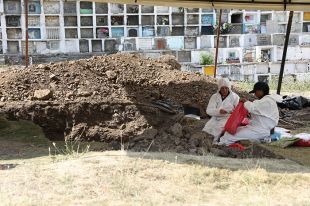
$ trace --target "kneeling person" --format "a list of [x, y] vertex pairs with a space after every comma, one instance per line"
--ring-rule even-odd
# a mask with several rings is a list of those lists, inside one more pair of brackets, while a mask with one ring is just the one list
[[203, 127], [203, 131], [208, 133], [214, 136], [214, 142], [217, 142], [220, 136], [222, 135], [225, 124], [229, 116], [229, 115], [237, 105], [239, 101], [239, 96], [235, 93], [231, 91], [231, 85], [230, 81], [226, 78], [222, 78], [218, 80], [218, 92], [212, 95], [209, 101], [207, 108], [207, 114], [212, 117], [211, 118], [206, 124], [204, 128]]
[[276, 101], [276, 96], [269, 95], [269, 87], [267, 83], [262, 82], [258, 82], [254, 85], [254, 89], [249, 93], [255, 93], [255, 95], [258, 100], [252, 102], [244, 100], [240, 100], [244, 102], [244, 106], [248, 111], [250, 115], [250, 121], [248, 125], [243, 127], [238, 128], [236, 134], [232, 135], [227, 132], [220, 139], [220, 145], [229, 145], [235, 142], [243, 140], [248, 140], [252, 142], [259, 142], [264, 139], [270, 137], [270, 133], [273, 128], [278, 124], [279, 118], [279, 113]]

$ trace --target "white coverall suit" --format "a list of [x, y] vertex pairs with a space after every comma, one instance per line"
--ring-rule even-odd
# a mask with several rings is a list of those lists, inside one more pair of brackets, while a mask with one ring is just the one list
[[250, 123], [246, 126], [238, 128], [236, 134], [233, 135], [227, 132], [220, 138], [219, 144], [224, 145], [229, 145], [235, 142], [242, 140], [248, 140], [254, 142], [258, 142], [265, 139], [270, 137], [270, 131], [278, 124], [279, 118], [279, 113], [278, 108], [276, 102], [276, 96], [266, 95], [262, 99], [252, 102], [248, 101], [244, 103], [245, 108], [248, 110], [251, 115]]
[[[228, 79], [227, 78], [223, 78], [218, 80], [218, 91], [217, 93], [212, 95], [210, 99], [206, 110], [207, 114], [211, 116], [211, 118], [206, 124], [202, 131], [206, 132], [214, 136], [214, 142], [216, 142], [222, 133], [227, 120], [230, 114], [237, 105], [239, 102], [239, 96], [235, 93], [231, 91], [231, 85]], [[219, 92], [222, 87], [228, 87], [229, 89], [229, 94], [223, 101], [221, 95]], [[220, 114], [220, 109], [224, 109], [227, 113], [228, 114]]]

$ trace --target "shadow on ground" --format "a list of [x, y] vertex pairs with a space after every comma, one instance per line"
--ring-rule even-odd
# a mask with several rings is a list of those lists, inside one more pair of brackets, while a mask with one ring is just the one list
[[0, 120], [0, 159], [4, 160], [7, 159], [26, 159], [31, 158], [48, 155], [49, 140], [45, 137], [43, 132], [41, 128], [33, 123], [29, 121], [22, 121], [24, 120], [16, 121], [8, 121], [3, 117], [1, 115]]
[[[286, 160], [272, 159], [237, 159], [216, 157], [210, 154], [206, 154], [202, 156], [188, 155], [171, 152], [126, 152], [126, 155], [131, 158], [140, 159], [147, 159], [165, 161], [176, 164], [187, 164], [218, 168], [232, 170], [247, 170], [260, 168], [270, 172], [289, 173], [301, 172], [310, 173], [310, 166], [309, 159], [310, 155], [310, 148], [299, 148], [295, 147], [284, 149], [272, 147], [271, 149], [278, 154], [280, 154], [287, 158]], [[29, 159], [37, 157], [45, 157], [49, 155], [48, 147], [52, 147], [51, 142], [45, 137], [41, 128], [31, 122], [22, 120], [18, 121], [8, 121], [2, 117], [0, 119], [0, 160], [14, 160]], [[101, 151], [105, 150], [105, 144], [98, 142], [92, 142], [90, 143], [83, 143], [80, 148], [84, 147], [89, 144], [92, 151]], [[114, 155], [119, 156], [122, 151], [112, 151], [110, 152], [104, 152], [99, 154], [106, 155]], [[56, 145], [63, 145], [64, 141], [58, 141]]]

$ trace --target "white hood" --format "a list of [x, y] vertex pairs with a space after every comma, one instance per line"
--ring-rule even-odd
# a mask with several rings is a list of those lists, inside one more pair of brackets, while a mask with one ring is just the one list
[[228, 78], [222, 78], [218, 79], [218, 91], [223, 87], [228, 87], [230, 92], [231, 90], [231, 84]]

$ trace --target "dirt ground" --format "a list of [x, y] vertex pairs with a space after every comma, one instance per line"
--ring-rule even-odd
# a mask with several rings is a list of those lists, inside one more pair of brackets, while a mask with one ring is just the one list
[[[135, 151], [163, 151], [201, 154], [205, 152], [205, 148], [209, 141], [209, 137], [201, 132], [204, 121], [196, 125], [190, 124], [183, 117], [183, 106], [190, 106], [195, 108], [206, 118], [205, 109], [211, 95], [217, 91], [217, 86], [214, 79], [199, 74], [179, 71], [180, 66], [175, 59], [165, 56], [156, 60], [142, 57], [132, 54], [115, 54], [107, 56], [99, 56], [81, 60], [47, 64], [33, 65], [26, 69], [20, 69], [14, 68], [8, 71], [0, 72], [0, 112], [6, 115], [9, 120], [29, 120], [42, 127], [46, 137], [53, 141], [62, 140], [69, 140], [98, 141], [106, 143], [106, 150], [120, 149], [120, 144], [125, 144], [125, 148]], [[240, 90], [236, 90], [240, 95], [245, 94]]]
[[1, 205], [116, 205], [277, 205], [281, 206], [290, 205], [309, 205], [310, 169], [287, 160], [249, 159], [245, 160], [215, 157], [211, 155], [203, 156], [194, 156], [171, 153], [137, 153], [116, 151], [114, 152], [91, 152], [78, 157], [70, 156], [59, 156], [52, 158], [47, 156], [25, 159], [0, 160], [0, 164], [13, 164], [14, 168], [6, 170], [0, 170], [0, 193]]
[[[0, 131], [0, 193], [1, 205], [128, 205], [280, 205], [310, 205], [310, 196], [309, 192], [310, 186], [310, 167], [302, 165], [287, 159], [237, 159], [216, 157], [211, 154], [196, 156], [177, 153], [157, 152], [130, 152], [125, 150], [121, 151], [90, 152], [80, 152], [90, 144], [90, 149], [97, 150], [104, 146], [102, 142], [84, 143], [74, 147], [72, 154], [57, 152], [53, 146], [52, 142], [45, 138], [41, 128], [28, 121], [16, 121], [8, 122], [2, 121]], [[63, 142], [57, 141], [56, 146], [60, 151], [63, 147]]]
[[[118, 150], [124, 148], [131, 151], [174, 152], [188, 154], [203, 155], [210, 152], [212, 137], [201, 131], [208, 119], [205, 112], [210, 96], [216, 92], [218, 88], [214, 79], [199, 74], [179, 71], [180, 66], [176, 60], [168, 56], [157, 59], [143, 58], [134, 54], [116, 54], [107, 56], [98, 56], [87, 59], [46, 64], [34, 65], [26, 69], [16, 68], [0, 72], [0, 111], [10, 120], [30, 120], [41, 127], [46, 137], [52, 141], [74, 140], [101, 142], [101, 150]], [[279, 125], [292, 129], [304, 126], [304, 120], [310, 121], [309, 110], [303, 111], [281, 111], [282, 118]], [[184, 109], [187, 107], [195, 108], [204, 119], [198, 121], [184, 117]], [[243, 97], [251, 98], [247, 93], [235, 86], [233, 90]], [[260, 157], [267, 154], [264, 150], [256, 155], [250, 154], [251, 157]], [[271, 158], [277, 155], [266, 155]]]
[[[46, 138], [42, 128], [29, 121], [22, 120], [16, 121], [8, 121], [1, 116], [0, 121], [0, 194], [1, 205], [115, 205], [246, 205], [270, 205], [289, 206], [310, 205], [310, 167], [309, 160], [310, 149], [304, 148], [276, 149], [283, 155], [287, 154], [287, 159], [250, 158], [242, 159], [216, 157], [209, 153], [202, 153], [199, 157], [195, 151], [194, 155], [183, 154], [179, 151], [171, 152], [152, 152], [152, 145], [156, 146], [154, 139], [140, 140], [143, 148], [147, 145], [148, 150], [141, 152], [128, 151], [125, 144], [118, 144], [114, 146], [124, 150], [99, 152], [108, 149], [109, 145], [104, 142], [82, 142], [76, 145], [65, 147], [64, 141], [54, 141], [55, 145]], [[182, 131], [181, 141], [176, 143], [189, 142], [195, 145], [197, 141], [183, 137], [187, 130], [198, 130], [204, 123], [197, 124], [194, 120], [183, 119], [178, 126], [173, 127], [174, 136]], [[294, 132], [308, 131], [307, 128], [302, 128]], [[175, 140], [170, 151], [175, 149]], [[203, 142], [198, 142], [198, 147], [202, 147]], [[171, 139], [166, 139], [167, 142], [171, 144]], [[90, 151], [86, 150], [89, 145]]]
[[[58, 152], [53, 145], [55, 143], [57, 148], [63, 150], [67, 144], [67, 146], [71, 146], [71, 150], [76, 150], [80, 148], [79, 152], [81, 152], [83, 148], [90, 147], [90, 151], [104, 151], [108, 150], [109, 144], [102, 142], [92, 141], [94, 142], [74, 142], [54, 141], [48, 140], [40, 127], [29, 121], [19, 120], [21, 121], [8, 121], [0, 117], [0, 159], [25, 159], [56, 154], [68, 154], [68, 152]], [[277, 155], [295, 162], [301, 165], [310, 166], [310, 148], [292, 147], [286, 148], [284, 149], [268, 145], [268, 144], [258, 145], [259, 146], [268, 150], [260, 150], [256, 151], [255, 155], [247, 156], [247, 158], [263, 158], [267, 156], [256, 154], [260, 151], [264, 152], [269, 150]], [[149, 142], [148, 149], [144, 151], [145, 153], [152, 152], [156, 152], [157, 147], [153, 151], [153, 146], [157, 144], [153, 141]], [[310, 132], [310, 126], [293, 131], [291, 133]], [[205, 145], [204, 150], [202, 150], [200, 156], [204, 156], [210, 154], [206, 147], [209, 145]], [[116, 146], [121, 150], [122, 149], [128, 151], [126, 144], [120, 144]], [[182, 151], [174, 151], [179, 155], [187, 152], [180, 150]], [[209, 142], [200, 141], [199, 144], [206, 144]], [[276, 161], [280, 159], [275, 159]]]

